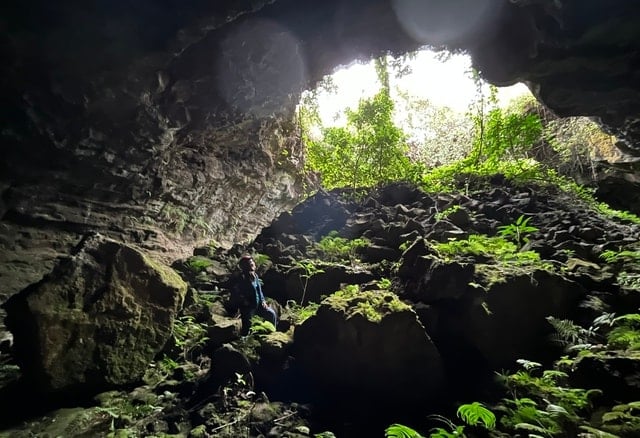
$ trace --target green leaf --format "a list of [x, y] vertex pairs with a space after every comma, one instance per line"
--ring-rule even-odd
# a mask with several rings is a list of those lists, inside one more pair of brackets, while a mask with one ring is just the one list
[[493, 429], [495, 426], [496, 418], [494, 414], [482, 404], [478, 402], [474, 402], [470, 404], [464, 404], [459, 407], [456, 415], [469, 425], [474, 426], [480, 423], [487, 429]]
[[385, 438], [425, 438], [413, 429], [407, 426], [400, 424], [395, 423], [388, 427], [385, 431]]

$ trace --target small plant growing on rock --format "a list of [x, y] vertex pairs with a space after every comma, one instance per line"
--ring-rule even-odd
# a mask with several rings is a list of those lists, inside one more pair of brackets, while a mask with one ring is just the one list
[[272, 333], [276, 331], [276, 327], [274, 326], [272, 322], [264, 320], [261, 318], [254, 316], [251, 321], [250, 333], [259, 335], [262, 334], [268, 334]]
[[314, 262], [310, 260], [305, 260], [303, 261], [298, 261], [294, 263], [294, 267], [299, 268], [304, 272], [300, 276], [301, 283], [304, 278], [303, 288], [303, 292], [300, 304], [304, 305], [308, 283], [309, 279], [315, 275], [325, 271], [319, 268], [318, 268]]
[[198, 273], [203, 271], [214, 263], [212, 260], [208, 258], [200, 256], [193, 256], [187, 260], [187, 265], [191, 271], [197, 274]]
[[265, 254], [259, 253], [254, 253], [253, 258], [257, 267], [259, 267], [265, 265], [271, 261], [269, 256]]
[[299, 325], [307, 319], [315, 314], [320, 305], [317, 303], [309, 303], [308, 305], [304, 306], [297, 304], [295, 301], [291, 300], [287, 304], [288, 309], [291, 313], [291, 319], [294, 325]]
[[376, 285], [379, 289], [384, 290], [389, 290], [392, 284], [391, 280], [387, 278], [380, 278], [376, 283]]
[[640, 350], [640, 314], [627, 314], [615, 318], [612, 322], [614, 329], [608, 334], [607, 339], [608, 345], [615, 349], [636, 350]]
[[504, 413], [501, 419], [502, 426], [514, 432], [526, 432], [544, 436], [557, 436], [567, 430], [573, 430], [581, 420], [582, 416], [591, 409], [591, 402], [594, 397], [601, 395], [602, 391], [595, 389], [586, 390], [567, 386], [568, 374], [554, 369], [540, 371], [541, 365], [534, 362], [523, 360], [517, 360], [525, 369], [509, 375], [499, 374], [500, 379], [508, 391], [513, 395], [513, 399], [503, 399], [498, 409]]
[[457, 411], [457, 416], [470, 426], [481, 425], [487, 429], [492, 429], [495, 427], [496, 419], [495, 415], [480, 402], [472, 402], [474, 403], [460, 405]]
[[634, 263], [640, 262], [640, 251], [623, 250], [623, 251], [606, 250], [600, 254], [600, 258], [601, 258], [607, 263], [613, 264], [621, 261], [625, 261], [629, 262]]
[[529, 240], [527, 235], [538, 230], [538, 228], [528, 224], [531, 218], [532, 217], [524, 217], [524, 215], [520, 215], [514, 223], [498, 227], [498, 233], [501, 237], [511, 239], [520, 249]]
[[186, 361], [191, 361], [191, 354], [195, 349], [203, 346], [209, 338], [207, 336], [207, 328], [206, 324], [196, 322], [194, 317], [190, 315], [186, 315], [180, 317], [175, 320], [173, 328], [173, 333], [175, 345], [182, 349], [182, 355]]
[[389, 426], [385, 431], [385, 438], [424, 438], [423, 436], [413, 429], [407, 426], [400, 424], [396, 423]]
[[369, 243], [367, 239], [361, 238], [350, 240], [339, 236], [337, 231], [333, 230], [316, 244], [317, 248], [321, 251], [328, 260], [336, 262], [339, 261], [349, 260], [354, 261], [357, 249], [368, 245]]
[[434, 218], [438, 221], [445, 219], [450, 215], [454, 213], [462, 208], [460, 205], [454, 205], [442, 211], [435, 214]]

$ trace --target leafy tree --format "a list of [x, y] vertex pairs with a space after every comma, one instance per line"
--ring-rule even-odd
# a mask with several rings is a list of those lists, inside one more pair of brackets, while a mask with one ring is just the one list
[[473, 128], [471, 119], [465, 115], [457, 112], [448, 107], [435, 105], [427, 99], [420, 99], [400, 91], [396, 100], [402, 116], [396, 119], [406, 132], [411, 133], [408, 138], [410, 159], [423, 163], [429, 167], [433, 167], [450, 163], [463, 158], [468, 154], [471, 148]]
[[345, 127], [332, 127], [322, 129], [322, 140], [307, 139], [308, 156], [307, 163], [310, 169], [321, 174], [323, 185], [329, 189], [342, 186], [357, 187], [368, 187], [396, 180], [418, 180], [422, 167], [411, 162], [408, 156], [408, 148], [405, 134], [393, 121], [394, 103], [390, 96], [389, 83], [389, 68], [386, 58], [381, 58], [376, 61], [376, 70], [382, 86], [380, 91], [371, 98], [361, 100], [356, 110], [346, 109], [347, 123]]

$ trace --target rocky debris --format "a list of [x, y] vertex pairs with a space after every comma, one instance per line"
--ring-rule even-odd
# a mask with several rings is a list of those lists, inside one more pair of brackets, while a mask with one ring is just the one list
[[[605, 263], [606, 250], [636, 249], [639, 226], [623, 220], [613, 221], [576, 198], [536, 186], [520, 187], [506, 185], [463, 194], [427, 194], [408, 184], [394, 184], [359, 195], [347, 190], [318, 193], [289, 213], [281, 215], [249, 245], [237, 245], [227, 250], [210, 246], [195, 248], [193, 257], [172, 264], [191, 285], [180, 318], [188, 335], [180, 346], [171, 341], [155, 360], [182, 360], [192, 364], [179, 366], [152, 389], [157, 393], [168, 391], [177, 395], [175, 405], [144, 425], [148, 429], [204, 436], [237, 432], [241, 424], [251, 429], [251, 436], [306, 433], [300, 403], [329, 406], [344, 412], [376, 412], [376, 418], [385, 422], [390, 412], [420, 406], [422, 416], [436, 396], [440, 404], [473, 398], [495, 389], [494, 372], [514, 369], [519, 358], [551, 365], [565, 345], [549, 341], [555, 329], [548, 319], [577, 321], [584, 332], [595, 333], [590, 326], [605, 312], [612, 315], [632, 312], [639, 304], [634, 265], [622, 259]], [[226, 305], [241, 253], [250, 252], [260, 261], [259, 272], [266, 292], [282, 317], [275, 333], [263, 327], [246, 338], [238, 338], [237, 321]], [[628, 362], [608, 361], [606, 366], [590, 365], [587, 359], [580, 359], [570, 373], [572, 379], [596, 381], [604, 373], [612, 373], [611, 392], [601, 386], [606, 396], [630, 401], [637, 389]], [[446, 253], [441, 244], [473, 242], [473, 236], [499, 237], [499, 232], [524, 216], [535, 229], [526, 233], [526, 239], [505, 238], [499, 243], [523, 259], [500, 259], [491, 251]], [[252, 406], [265, 410], [265, 422], [252, 422]], [[297, 420], [287, 424], [274, 420], [275, 412]], [[338, 432], [342, 420], [336, 418], [331, 428]], [[330, 236], [333, 245], [319, 244]], [[362, 238], [364, 246], [349, 246]], [[288, 400], [283, 405], [268, 400]]]
[[50, 274], [11, 298], [3, 306], [7, 313], [6, 326], [14, 335], [14, 355], [28, 381], [32, 382], [40, 392], [63, 392], [72, 390], [87, 392], [106, 387], [133, 383], [141, 377], [156, 354], [161, 350], [171, 334], [173, 322], [182, 305], [187, 286], [171, 269], [152, 260], [133, 248], [100, 236], [92, 236], [83, 241], [74, 254], [61, 261]]
[[[0, 218], [11, 230], [0, 228], [2, 241], [33, 227], [47, 235], [16, 246], [0, 242], [2, 294], [13, 294], [49, 271], [51, 265], [35, 272], [25, 266], [48, 266], [52, 260], [45, 242], [58, 242], [57, 233], [62, 227], [73, 241], [88, 229], [139, 243], [163, 258], [185, 257], [188, 248], [214, 239], [224, 246], [249, 241], [279, 213], [292, 207], [302, 195], [304, 152], [292, 117], [301, 93], [338, 66], [388, 53], [406, 53], [427, 45], [465, 50], [473, 56], [476, 69], [500, 86], [525, 81], [545, 104], [561, 115], [591, 115], [623, 139], [619, 143], [638, 155], [638, 34], [639, 8], [635, 2], [563, 1], [505, 1], [460, 2], [330, 1], [311, 9], [292, 1], [274, 0], [195, 2], [185, 6], [174, 0], [156, 4], [87, 7], [76, 1], [56, 9], [44, 0], [33, 0], [27, 7], [14, 1], [3, 13], [4, 42], [0, 92], [4, 100], [0, 136], [5, 146], [0, 152]], [[464, 218], [453, 217], [450, 221], [459, 228]]]
[[322, 389], [323, 394], [341, 394], [341, 403], [358, 400], [372, 406], [384, 400], [396, 400], [398, 404], [405, 406], [418, 401], [432, 400], [442, 388], [443, 367], [440, 355], [415, 314], [410, 307], [402, 303], [391, 292], [369, 291], [349, 295], [339, 293], [326, 298], [321, 304], [316, 314], [297, 327], [294, 333], [294, 355], [300, 368], [312, 385]]
[[588, 387], [597, 382], [598, 386], [604, 389], [604, 396], [610, 402], [630, 402], [637, 401], [637, 395], [640, 391], [640, 353], [636, 351], [598, 351], [582, 355], [574, 363], [571, 375], [573, 383], [579, 387]]
[[597, 188], [594, 194], [598, 199], [617, 209], [628, 211], [635, 214], [640, 214], [640, 178], [634, 174], [626, 175], [621, 176], [615, 175], [608, 175], [598, 180]]

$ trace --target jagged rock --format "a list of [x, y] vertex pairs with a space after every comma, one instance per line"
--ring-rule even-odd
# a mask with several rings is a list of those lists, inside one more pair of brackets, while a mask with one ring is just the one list
[[452, 223], [446, 220], [442, 220], [436, 222], [430, 229], [426, 237], [431, 240], [435, 240], [441, 242], [445, 242], [451, 239], [462, 239], [467, 237], [467, 232], [461, 229]]
[[359, 399], [370, 405], [382, 400], [393, 400], [402, 405], [419, 399], [426, 400], [434, 397], [442, 383], [442, 365], [440, 356], [413, 310], [400, 302], [396, 296], [388, 292], [368, 291], [351, 296], [338, 294], [324, 300], [316, 313], [294, 331], [294, 354], [297, 363], [315, 386], [326, 395], [333, 393], [341, 394], [344, 399]]
[[217, 314], [212, 316], [211, 323], [208, 327], [207, 331], [207, 335], [209, 339], [207, 342], [206, 351], [213, 351], [225, 344], [237, 339], [240, 334], [241, 323], [239, 318], [231, 318]]
[[441, 323], [434, 334], [439, 343], [447, 342], [448, 336], [461, 336], [480, 353], [491, 369], [496, 370], [513, 366], [515, 360], [522, 358], [541, 361], [548, 360], [554, 352], [549, 346], [549, 336], [552, 332], [552, 328], [545, 319], [548, 315], [560, 318], [570, 318], [586, 292], [581, 286], [560, 276], [543, 271], [536, 271], [525, 275], [508, 276], [501, 282], [494, 284], [486, 290], [477, 290], [474, 300], [460, 301], [454, 310], [450, 304], [443, 308], [438, 319]]
[[26, 377], [44, 391], [62, 391], [70, 389], [94, 390], [105, 386], [127, 384], [140, 378], [155, 355], [161, 350], [171, 333], [173, 321], [184, 300], [187, 286], [173, 270], [154, 261], [133, 248], [99, 236], [89, 238], [75, 255], [61, 261], [51, 273], [13, 297], [3, 305], [7, 312], [6, 325], [13, 334], [15, 342], [15, 355]]
[[469, 283], [473, 281], [475, 272], [474, 265], [470, 263], [462, 264], [456, 262], [446, 263], [436, 259], [427, 269], [417, 283], [415, 290], [408, 292], [414, 301], [420, 301], [424, 303], [431, 303], [443, 300], [459, 299], [469, 290]]
[[293, 340], [290, 334], [279, 332], [274, 332], [261, 337], [258, 352], [262, 360], [277, 362], [283, 362], [287, 356]]
[[[249, 360], [245, 354], [237, 349], [232, 344], [225, 344], [214, 351], [212, 355], [212, 365], [206, 376], [200, 381], [193, 395], [190, 400], [191, 405], [196, 404], [216, 393], [221, 386], [231, 382], [232, 383], [236, 381], [238, 375], [242, 376], [247, 375], [251, 372], [252, 368]], [[246, 383], [252, 386], [253, 381]]]
[[[283, 285], [280, 291], [274, 290], [274, 293], [267, 292], [268, 295], [278, 299], [283, 303], [290, 299], [300, 303], [303, 296], [305, 297], [305, 303], [312, 302], [319, 302], [321, 298], [339, 290], [344, 284], [362, 284], [374, 280], [374, 275], [370, 272], [361, 268], [355, 268], [350, 266], [337, 264], [327, 264], [319, 263], [316, 267], [325, 271], [312, 275], [308, 280], [303, 277], [305, 273], [302, 268], [293, 269], [284, 275], [284, 282], [281, 275], [279, 280], [274, 273], [265, 279], [265, 283], [276, 289], [278, 284]], [[282, 296], [283, 291], [286, 295]]]
[[464, 208], [460, 208], [447, 215], [447, 220], [459, 228], [464, 229], [468, 227], [471, 222], [471, 218], [468, 211]]
[[596, 387], [605, 391], [605, 396], [609, 401], [624, 402], [636, 401], [640, 390], [640, 352], [634, 351], [606, 351], [590, 354], [582, 355], [577, 358], [574, 364], [570, 375], [572, 383], [577, 387], [592, 388]]

